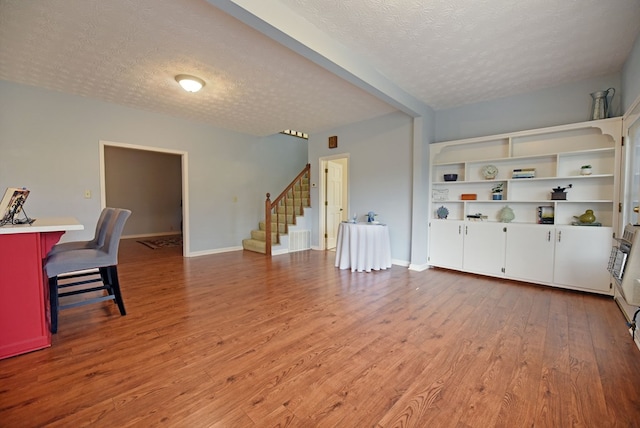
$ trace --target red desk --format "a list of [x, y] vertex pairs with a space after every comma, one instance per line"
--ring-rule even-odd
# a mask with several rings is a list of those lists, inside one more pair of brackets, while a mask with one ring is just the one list
[[5, 358], [50, 346], [51, 338], [49, 323], [48, 281], [43, 271], [43, 260], [52, 247], [66, 231], [85, 229], [75, 218], [39, 218], [31, 225], [14, 225], [0, 227], [0, 358]]

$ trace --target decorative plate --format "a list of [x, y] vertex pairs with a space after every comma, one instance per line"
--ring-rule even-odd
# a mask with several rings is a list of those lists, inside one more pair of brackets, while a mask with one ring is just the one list
[[482, 168], [482, 174], [485, 179], [493, 179], [497, 176], [498, 172], [498, 170], [496, 166], [492, 165], [487, 165]]
[[442, 206], [436, 210], [437, 217], [440, 219], [445, 219], [448, 217], [449, 211], [446, 207]]

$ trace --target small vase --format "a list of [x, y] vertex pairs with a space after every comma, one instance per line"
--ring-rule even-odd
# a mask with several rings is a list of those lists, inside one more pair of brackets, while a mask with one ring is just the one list
[[495, 200], [502, 200], [502, 194], [498, 193], [494, 193], [492, 196], [492, 199]]
[[591, 175], [592, 173], [592, 172], [591, 168], [581, 168], [581, 175]]

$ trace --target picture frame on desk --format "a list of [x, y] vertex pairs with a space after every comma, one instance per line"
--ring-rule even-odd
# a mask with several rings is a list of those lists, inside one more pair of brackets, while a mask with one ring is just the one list
[[6, 189], [3, 197], [0, 203], [0, 225], [11, 223], [13, 223], [16, 215], [19, 214], [26, 200], [29, 195], [30, 191], [25, 188], [19, 188], [11, 187]]

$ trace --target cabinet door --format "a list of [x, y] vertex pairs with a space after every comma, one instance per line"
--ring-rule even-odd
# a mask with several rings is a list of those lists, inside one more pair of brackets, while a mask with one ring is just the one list
[[505, 234], [503, 230], [505, 225], [501, 223], [477, 222], [467, 222], [464, 226], [464, 251], [463, 264], [464, 270], [470, 272], [495, 276], [503, 276], [505, 245]]
[[429, 265], [455, 269], [462, 269], [463, 245], [463, 237], [462, 233], [463, 221], [447, 220], [432, 220], [430, 223], [430, 240]]
[[43, 284], [40, 233], [0, 234], [0, 297], [0, 353], [0, 358], [9, 357], [49, 346], [51, 342], [45, 313], [44, 289]]
[[608, 293], [612, 292], [610, 288], [610, 277], [607, 268], [612, 245], [612, 227], [603, 227], [568, 226], [564, 227], [556, 227], [554, 279], [555, 284]]
[[505, 275], [510, 278], [519, 280], [546, 283], [551, 283], [553, 279], [554, 253], [554, 243], [555, 231], [553, 226], [537, 225], [507, 225]]

